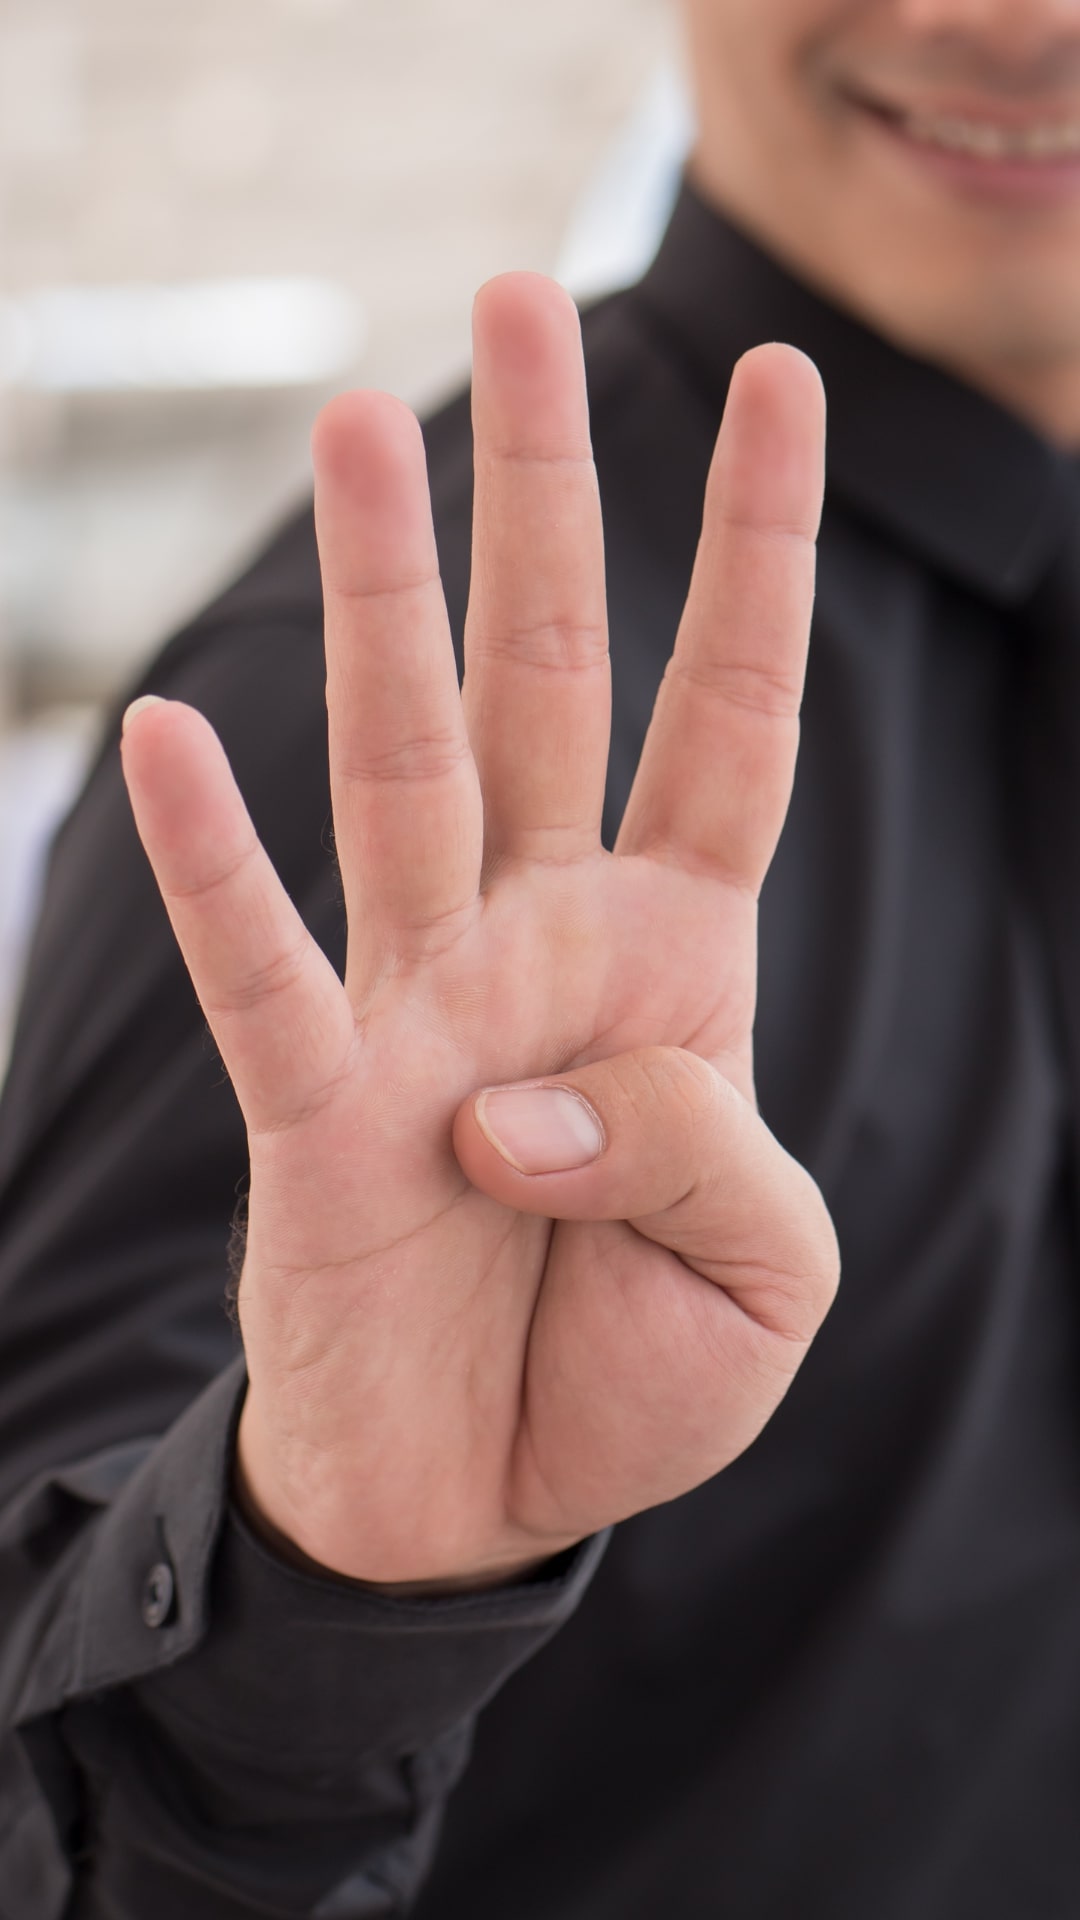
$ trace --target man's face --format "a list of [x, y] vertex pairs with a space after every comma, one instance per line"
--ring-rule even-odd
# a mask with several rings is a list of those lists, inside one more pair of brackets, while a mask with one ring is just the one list
[[[694, 169], [702, 187], [797, 271], [907, 349], [951, 366], [1021, 404], [1028, 389], [1051, 395], [1069, 367], [1073, 385], [1080, 376], [1080, 0], [685, 0], [701, 134]], [[1048, 397], [1042, 424], [1055, 431], [1053, 401]], [[1076, 438], [1075, 420], [1062, 421], [1061, 438]]]

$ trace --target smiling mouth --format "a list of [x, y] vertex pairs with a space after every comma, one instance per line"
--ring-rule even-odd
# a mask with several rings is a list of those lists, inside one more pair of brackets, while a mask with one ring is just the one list
[[1008, 126], [986, 119], [905, 110], [858, 97], [853, 102], [903, 136], [921, 146], [990, 163], [1026, 164], [1034, 166], [1080, 160], [1080, 118], [1030, 123], [1024, 126]]

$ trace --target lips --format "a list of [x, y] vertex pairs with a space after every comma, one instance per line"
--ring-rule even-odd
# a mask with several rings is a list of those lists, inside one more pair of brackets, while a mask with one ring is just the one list
[[1024, 124], [1008, 124], [990, 116], [909, 109], [854, 95], [853, 103], [917, 145], [941, 152], [991, 164], [1053, 166], [1080, 160], [1080, 115], [1032, 119]]
[[900, 160], [909, 178], [927, 180], [962, 200], [1010, 217], [1075, 215], [1080, 203], [1080, 114], [1072, 99], [1021, 102], [983, 99], [977, 93], [941, 98], [927, 106], [909, 106], [842, 86], [838, 91], [871, 135], [877, 150]]
[[1080, 120], [1057, 123], [1038, 123], [1025, 127], [1005, 127], [989, 121], [906, 113], [894, 116], [908, 137], [923, 144], [985, 160], [1038, 163], [1059, 161], [1080, 156]]

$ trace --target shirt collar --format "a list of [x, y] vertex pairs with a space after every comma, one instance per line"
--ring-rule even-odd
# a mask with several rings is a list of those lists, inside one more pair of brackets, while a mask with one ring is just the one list
[[828, 403], [827, 486], [850, 506], [880, 523], [938, 567], [995, 601], [1013, 605], [1028, 596], [1077, 517], [1074, 464], [1003, 409], [943, 371], [904, 353], [800, 283], [684, 184], [658, 255], [634, 295], [678, 343], [720, 406], [734, 362], [745, 349], [768, 339], [784, 339], [808, 353], [822, 372]]

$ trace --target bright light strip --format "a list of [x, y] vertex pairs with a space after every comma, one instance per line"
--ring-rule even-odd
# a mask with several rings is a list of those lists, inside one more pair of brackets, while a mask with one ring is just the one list
[[592, 298], [632, 282], [645, 270], [654, 255], [678, 191], [681, 168], [693, 139], [694, 123], [686, 88], [678, 71], [667, 64], [659, 70], [643, 94], [633, 114], [604, 157], [573, 212], [554, 274], [579, 299]]
[[43, 289], [20, 298], [0, 299], [0, 385], [64, 394], [293, 387], [333, 380], [354, 366], [364, 342], [363, 316], [357, 300], [342, 286], [315, 277], [233, 278], [176, 285], [129, 285]]

